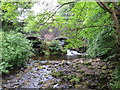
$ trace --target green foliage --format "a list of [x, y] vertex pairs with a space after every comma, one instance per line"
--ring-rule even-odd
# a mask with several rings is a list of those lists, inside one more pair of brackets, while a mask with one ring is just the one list
[[40, 48], [40, 54], [49, 55], [50, 55], [49, 48], [50, 42], [45, 41], [44, 40], [40, 46], [41, 50]]
[[71, 10], [74, 6], [74, 3], [67, 5], [60, 9], [59, 13], [61, 17], [64, 17], [64, 20], [68, 21], [69, 20], [70, 20], [71, 15], [72, 17]]
[[[50, 12], [44, 12], [46, 13], [42, 13], [35, 15], [31, 15], [33, 14], [28, 15], [28, 17], [23, 21], [27, 22], [25, 24], [24, 31], [28, 32], [33, 31], [40, 31], [40, 30], [48, 28], [49, 26], [46, 21], [47, 21], [51, 14]], [[46, 22], [46, 23], [45, 24], [45, 22]]]
[[49, 50], [51, 54], [63, 54], [62, 51], [63, 47], [62, 49], [62, 46], [59, 41], [55, 40], [53, 41], [52, 41], [49, 47]]
[[22, 18], [24, 19], [26, 14], [31, 12], [30, 9], [33, 4], [34, 3], [26, 2], [0, 2], [1, 5], [0, 8], [1, 9], [0, 14], [1, 18], [0, 19], [2, 22], [3, 27], [4, 25], [3, 29], [4, 31], [17, 30], [21, 30], [23, 26], [23, 23], [19, 21], [23, 21], [21, 20], [23, 19], [20, 20], [20, 18]]
[[113, 76], [113, 80], [112, 81], [114, 82], [111, 83], [112, 87], [113, 90], [118, 90], [120, 87], [120, 63], [118, 61], [117, 63], [116, 67], [117, 66], [115, 70], [114, 71]]
[[117, 47], [115, 35], [112, 29], [110, 31], [110, 28], [107, 29], [107, 28], [104, 30], [103, 30], [98, 34], [89, 47], [88, 51], [87, 51], [91, 57], [95, 57], [93, 58], [98, 57], [107, 58], [107, 57], [112, 55], [116, 53], [117, 51]]
[[[76, 47], [88, 46], [91, 42], [96, 36], [96, 35], [102, 31], [100, 30], [105, 28], [103, 27], [94, 27], [93, 29], [92, 26], [101, 25], [108, 25], [112, 23], [110, 16], [110, 14], [105, 12], [96, 2], [75, 2], [77, 3], [73, 3], [75, 4], [71, 6], [73, 7], [67, 7], [69, 6], [64, 7], [63, 10], [64, 11], [62, 15], [60, 10], [60, 12], [59, 12], [61, 16], [65, 23], [64, 23], [65, 24], [59, 24], [61, 29], [65, 32], [63, 32], [64, 36], [69, 37], [71, 37], [68, 39], [69, 45], [67, 45], [68, 48], [73, 47], [75, 48]], [[68, 19], [66, 20], [66, 18], [65, 12], [66, 10], [70, 11], [67, 13], [69, 18], [70, 19]], [[82, 28], [84, 27], [90, 27], [92, 28]], [[62, 23], [61, 21], [63, 20], [58, 20]], [[85, 41], [83, 40], [84, 38], [85, 40]], [[65, 20], [67, 21], [65, 22]], [[83, 29], [80, 29], [81, 28]], [[90, 43], [87, 43], [88, 42]]]
[[27, 59], [28, 61], [28, 59], [31, 54], [31, 45], [29, 41], [29, 40], [26, 39], [23, 34], [19, 33], [11, 32], [0, 32], [3, 33], [2, 38], [2, 49], [3, 47], [2, 54], [2, 60], [0, 66], [0, 70], [4, 73], [8, 72], [8, 69], [11, 67], [20, 66], [26, 63], [25, 62]]
[[33, 3], [25, 2], [1, 2], [1, 7], [0, 7], [3, 12], [2, 11], [3, 17], [2, 15], [2, 20], [10, 20], [14, 22], [14, 21], [18, 20], [18, 17], [16, 16], [22, 15], [24, 13], [28, 12], [28, 11], [31, 7]]
[[8, 73], [9, 72], [8, 68], [9, 68], [13, 65], [8, 64], [7, 62], [1, 61], [0, 66], [0, 73]]

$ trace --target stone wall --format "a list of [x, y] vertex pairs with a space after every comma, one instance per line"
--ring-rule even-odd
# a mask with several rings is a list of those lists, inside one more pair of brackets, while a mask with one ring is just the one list
[[61, 31], [57, 28], [53, 27], [49, 27], [49, 28], [45, 30], [41, 30], [41, 36], [42, 40], [51, 41], [52, 39], [61, 35]]

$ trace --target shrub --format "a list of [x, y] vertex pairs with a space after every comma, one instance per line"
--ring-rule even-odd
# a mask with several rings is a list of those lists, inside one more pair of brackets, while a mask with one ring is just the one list
[[113, 31], [114, 30], [104, 30], [100, 32], [93, 41], [91, 45], [90, 45], [88, 50], [87, 51], [90, 56], [94, 58], [99, 57], [105, 58], [104, 59], [109, 57], [110, 56], [115, 56], [113, 54], [117, 53], [117, 47], [115, 35]]
[[63, 50], [62, 46], [59, 41], [55, 40], [53, 41], [52, 41], [49, 47], [49, 52], [50, 50], [51, 54], [62, 54]]
[[113, 90], [117, 90], [120, 89], [120, 62], [117, 62], [116, 65], [116, 67], [112, 75], [113, 75], [112, 82], [113, 83], [110, 83], [112, 87]]
[[30, 52], [31, 48], [31, 45], [29, 41], [29, 40], [26, 39], [23, 34], [19, 33], [12, 32], [0, 32], [1, 33], [2, 33], [2, 60], [0, 66], [0, 70], [4, 73], [8, 73], [8, 72], [11, 66], [12, 67], [24, 65], [26, 60], [28, 60], [28, 59], [31, 54], [31, 50]]

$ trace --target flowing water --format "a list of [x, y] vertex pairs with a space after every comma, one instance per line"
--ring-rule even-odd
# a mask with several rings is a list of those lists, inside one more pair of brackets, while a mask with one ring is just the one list
[[31, 57], [31, 59], [36, 60], [43, 60], [41, 61], [46, 60], [58, 60], [56, 61], [63, 60], [72, 60], [83, 57], [79, 55], [70, 56], [68, 55], [45, 55], [47, 56], [42, 55], [40, 56], [35, 56]]
[[87, 88], [87, 90], [92, 89], [98, 89], [102, 88], [103, 90], [106, 89], [108, 90], [110, 88], [109, 84], [111, 69], [113, 67], [108, 67], [110, 63], [101, 62], [100, 59], [90, 59], [80, 56], [74, 55], [76, 56], [60, 55], [54, 55], [50, 56], [41, 56], [31, 57], [25, 68], [16, 69], [16, 71], [14, 68], [10, 74], [5, 76], [3, 74], [3, 84], [3, 88], [40, 88], [44, 89], [51, 88], [69, 88], [67, 89], [74, 88]]

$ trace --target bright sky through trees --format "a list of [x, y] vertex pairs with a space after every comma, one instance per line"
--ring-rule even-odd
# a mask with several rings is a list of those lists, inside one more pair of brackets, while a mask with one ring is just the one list
[[35, 13], [35, 14], [40, 13], [42, 13], [46, 11], [53, 11], [56, 6], [58, 5], [57, 0], [41, 0], [37, 3], [35, 3], [32, 9]]

